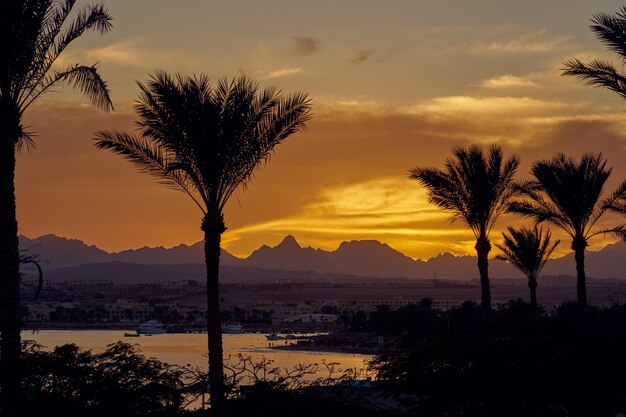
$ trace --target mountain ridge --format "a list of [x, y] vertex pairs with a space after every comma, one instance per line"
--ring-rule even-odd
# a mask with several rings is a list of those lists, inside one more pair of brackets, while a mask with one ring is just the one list
[[[384, 278], [469, 279], [477, 278], [476, 257], [468, 255], [458, 256], [444, 252], [425, 261], [413, 259], [385, 243], [374, 240], [361, 240], [343, 241], [334, 252], [301, 246], [293, 235], [288, 235], [275, 247], [263, 245], [253, 252], [246, 258], [239, 258], [222, 249], [221, 265], [231, 267], [248, 267], [272, 270], [299, 271]], [[103, 264], [109, 262], [118, 262], [143, 265], [167, 265], [200, 264], [204, 263], [204, 249], [202, 241], [191, 245], [181, 244], [171, 248], [157, 247], [146, 247], [109, 253], [93, 245], [88, 245], [77, 239], [70, 239], [50, 234], [33, 239], [20, 235], [20, 249], [39, 254], [44, 270], [78, 266], [84, 264]], [[626, 254], [626, 244], [620, 242], [610, 245], [599, 251], [586, 253], [587, 275], [604, 278], [626, 278], [622, 260]], [[543, 275], [571, 274], [575, 272], [573, 253], [547, 262]], [[490, 259], [490, 275], [495, 278], [502, 277], [520, 277], [520, 273], [504, 262]]]

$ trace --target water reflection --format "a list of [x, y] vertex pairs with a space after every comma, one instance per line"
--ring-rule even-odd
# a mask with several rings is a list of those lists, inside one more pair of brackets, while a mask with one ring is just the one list
[[[90, 349], [97, 353], [104, 351], [107, 345], [121, 341], [137, 345], [143, 354], [171, 364], [196, 366], [204, 370], [208, 368], [206, 356], [208, 347], [206, 334], [164, 334], [131, 338], [124, 337], [124, 330], [42, 330], [35, 333], [24, 331], [21, 336], [25, 340], [33, 340], [49, 349], [68, 343], [73, 343], [85, 349]], [[265, 357], [274, 361], [275, 366], [292, 369], [298, 364], [320, 364], [324, 359], [327, 363], [338, 362], [341, 369], [361, 369], [366, 367], [366, 362], [371, 359], [370, 355], [327, 352], [295, 351], [278, 350], [269, 347], [269, 342], [263, 334], [223, 334], [224, 356], [235, 358], [240, 353], [251, 356], [254, 361], [258, 361]], [[284, 342], [272, 342], [274, 347]]]

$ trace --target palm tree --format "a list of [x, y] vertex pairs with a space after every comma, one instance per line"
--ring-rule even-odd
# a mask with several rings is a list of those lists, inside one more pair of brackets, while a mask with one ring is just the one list
[[488, 255], [491, 249], [489, 234], [501, 215], [506, 212], [507, 203], [516, 193], [513, 178], [518, 168], [520, 160], [517, 154], [504, 162], [502, 148], [493, 144], [486, 156], [478, 146], [453, 147], [454, 159], [450, 158], [446, 160], [446, 170], [434, 168], [413, 168], [410, 172], [409, 178], [416, 180], [428, 189], [428, 198], [430, 202], [453, 214], [451, 221], [462, 221], [470, 228], [476, 239], [475, 247], [477, 254], [481, 285], [481, 300], [483, 311], [488, 312], [491, 308], [491, 301], [488, 270]]
[[237, 188], [249, 182], [256, 167], [268, 159], [275, 146], [292, 134], [304, 130], [310, 117], [311, 106], [306, 94], [285, 95], [274, 88], [259, 91], [258, 84], [243, 77], [231, 80], [222, 79], [212, 86], [206, 76], [195, 77], [171, 76], [164, 72], [156, 72], [146, 85], [139, 83], [141, 93], [136, 108], [139, 118], [137, 135], [113, 131], [101, 131], [96, 134], [97, 148], [110, 150], [138, 165], [143, 171], [153, 175], [166, 185], [184, 191], [202, 211], [201, 229], [204, 233], [204, 247], [207, 272], [207, 320], [210, 392], [212, 405], [218, 412], [222, 409], [225, 396], [224, 387], [221, 323], [218, 292], [218, 282], [221, 235], [226, 230], [223, 214], [224, 207]]
[[626, 229], [626, 225], [622, 224], [611, 228], [597, 229], [596, 225], [605, 213], [618, 201], [626, 197], [626, 181], [611, 195], [603, 199], [604, 186], [612, 171], [612, 168], [606, 168], [607, 161], [599, 154], [585, 153], [578, 162], [560, 153], [556, 153], [551, 160], [547, 160], [535, 162], [531, 170], [534, 179], [520, 186], [522, 194], [528, 198], [524, 200], [510, 202], [509, 211], [534, 218], [537, 224], [547, 222], [557, 226], [566, 232], [572, 239], [571, 246], [575, 253], [577, 276], [577, 298], [581, 305], [587, 305], [584, 258], [589, 239], [600, 234], [612, 233], [623, 234]]
[[11, 0], [0, 2], [0, 37], [2, 45], [0, 56], [0, 332], [2, 336], [0, 367], [0, 389], [2, 393], [0, 404], [6, 415], [16, 415], [20, 396], [20, 315], [19, 260], [14, 181], [16, 153], [23, 145], [32, 145], [32, 139], [22, 126], [22, 117], [31, 104], [44, 94], [55, 89], [63, 83], [67, 83], [87, 96], [93, 103], [106, 110], [112, 108], [109, 92], [96, 66], [73, 65], [60, 70], [53, 67], [68, 45], [90, 29], [106, 34], [111, 28], [111, 17], [102, 4], [86, 6], [73, 15], [74, 0]]
[[511, 263], [516, 268], [526, 275], [528, 279], [528, 286], [530, 290], [531, 304], [533, 308], [537, 308], [538, 304], [536, 295], [537, 281], [538, 276], [550, 256], [560, 241], [551, 242], [551, 234], [548, 230], [544, 235], [542, 229], [535, 225], [533, 229], [523, 227], [519, 229], [508, 227], [508, 234], [505, 232], [502, 233], [504, 241], [503, 245], [495, 244], [503, 252], [495, 258]]
[[[570, 59], [564, 63], [563, 75], [574, 76], [584, 81], [587, 85], [606, 88], [616, 93], [621, 97], [626, 99], [626, 75], [610, 61], [598, 59], [585, 63], [577, 59]], [[592, 18], [591, 30], [608, 49], [618, 54], [623, 66], [626, 61], [626, 6], [622, 6], [614, 15], [603, 13], [595, 14]], [[606, 208], [610, 210], [626, 215], [626, 198], [621, 197]], [[622, 237], [626, 242], [626, 233], [619, 233]]]
[[[599, 59], [592, 60], [588, 63], [583, 62], [578, 59], [570, 59], [564, 63], [563, 75], [574, 76], [582, 80], [588, 85], [599, 87], [603, 87], [615, 92], [623, 98], [626, 98], [626, 75], [612, 63], [608, 61]], [[620, 10], [613, 15], [602, 13], [595, 14], [591, 20], [592, 24], [591, 29], [599, 40], [606, 45], [608, 49], [618, 54], [623, 64], [626, 60], [626, 6], [623, 6]]]

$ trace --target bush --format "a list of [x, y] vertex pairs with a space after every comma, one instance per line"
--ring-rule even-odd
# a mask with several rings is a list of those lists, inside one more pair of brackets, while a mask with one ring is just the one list
[[174, 416], [180, 412], [183, 399], [182, 393], [184, 370], [153, 359], [147, 359], [136, 351], [134, 346], [120, 342], [108, 346], [105, 352], [96, 354], [72, 344], [60, 346], [51, 351], [44, 351], [36, 344], [26, 344], [24, 351], [24, 381], [25, 401], [23, 409], [23, 415], [34, 417], [40, 416], [53, 417], [57, 416], [70, 417], [88, 416], [95, 417]]
[[611, 417], [626, 412], [626, 356], [623, 351], [626, 344], [626, 306], [615, 306], [604, 309], [581, 307], [572, 303], [564, 304], [551, 316], [531, 310], [527, 304], [518, 301], [495, 313], [489, 323], [481, 325], [468, 325], [476, 319], [473, 309], [462, 308], [450, 313], [450, 330], [444, 334], [422, 334], [410, 332], [402, 337], [396, 349], [379, 356], [374, 364], [379, 373], [379, 377], [391, 389], [420, 399], [414, 404], [413, 415], [436, 415], [496, 417], [537, 416], [578, 416]]

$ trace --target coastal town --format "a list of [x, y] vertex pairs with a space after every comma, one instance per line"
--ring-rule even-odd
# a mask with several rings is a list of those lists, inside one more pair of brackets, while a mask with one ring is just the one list
[[[253, 331], [276, 331], [285, 328], [306, 331], [343, 331], [351, 321], [384, 307], [394, 310], [409, 305], [417, 305], [426, 301], [433, 310], [447, 311], [460, 306], [466, 300], [477, 299], [479, 283], [475, 280], [461, 281], [390, 279], [378, 280], [365, 278], [359, 281], [345, 282], [274, 282], [222, 284], [220, 296], [224, 323], [236, 322]], [[200, 282], [193, 280], [157, 281], [127, 285], [104, 281], [64, 281], [44, 283], [40, 298], [33, 301], [35, 282], [25, 288], [22, 312], [25, 325], [33, 329], [74, 327], [93, 328], [132, 328], [149, 320], [178, 325], [182, 329], [201, 329], [205, 322], [204, 288]], [[615, 302], [622, 303], [626, 298], [621, 282], [616, 280], [591, 280], [589, 288], [590, 297], [600, 305], [608, 305]], [[520, 279], [493, 280], [494, 308], [502, 307], [510, 300], [526, 297], [526, 283]], [[544, 308], [548, 310], [554, 305], [559, 305], [573, 289], [566, 280], [554, 278], [542, 282]]]

